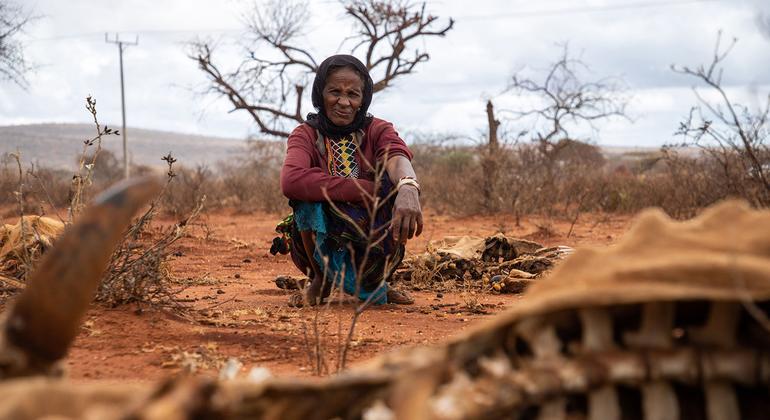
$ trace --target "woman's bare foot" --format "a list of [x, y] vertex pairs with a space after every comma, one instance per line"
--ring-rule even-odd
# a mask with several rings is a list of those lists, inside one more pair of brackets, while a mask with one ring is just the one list
[[313, 306], [320, 304], [325, 296], [321, 296], [323, 281], [320, 277], [314, 277], [312, 281], [308, 280], [305, 285], [304, 289], [294, 293], [290, 297], [288, 303], [289, 307], [296, 307], [300, 308], [306, 305]]
[[323, 298], [321, 294], [323, 287], [323, 279], [319, 276], [316, 275], [307, 287], [306, 286], [305, 293], [308, 301], [311, 305], [320, 304]]

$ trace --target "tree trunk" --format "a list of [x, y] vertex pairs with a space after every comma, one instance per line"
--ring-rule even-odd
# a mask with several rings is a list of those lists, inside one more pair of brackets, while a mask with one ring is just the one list
[[500, 122], [495, 118], [494, 111], [494, 107], [490, 99], [486, 106], [486, 111], [488, 119], [488, 142], [487, 149], [482, 161], [483, 177], [483, 196], [485, 209], [489, 212], [495, 211], [494, 188], [497, 178], [497, 166], [498, 138], [497, 133]]

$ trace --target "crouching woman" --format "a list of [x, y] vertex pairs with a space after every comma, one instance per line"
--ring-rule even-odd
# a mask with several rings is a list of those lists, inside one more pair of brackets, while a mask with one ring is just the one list
[[[391, 123], [368, 114], [373, 92], [373, 82], [365, 66], [352, 55], [336, 55], [326, 59], [320, 66], [313, 83], [312, 102], [317, 112], [309, 114], [306, 122], [295, 128], [288, 139], [287, 152], [281, 173], [281, 187], [293, 210], [293, 215], [285, 220], [283, 228], [288, 235], [292, 261], [310, 280], [303, 293], [292, 296], [290, 306], [320, 303], [334, 287], [339, 287], [347, 293], [376, 304], [390, 303], [413, 304], [411, 297], [390, 287], [388, 281], [404, 255], [404, 243], [422, 232], [423, 220], [419, 200], [419, 188], [411, 162], [412, 154]], [[372, 218], [368, 209], [375, 205], [371, 197], [379, 197], [376, 215]], [[369, 232], [383, 232], [372, 237]]]

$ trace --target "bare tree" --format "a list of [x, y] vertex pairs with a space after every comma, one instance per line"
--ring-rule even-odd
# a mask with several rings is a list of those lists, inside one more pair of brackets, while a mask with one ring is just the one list
[[[295, 1], [272, 1], [265, 6], [257, 5], [244, 17], [251, 37], [245, 46], [245, 57], [237, 68], [226, 72], [216, 63], [214, 55], [216, 47], [212, 42], [200, 40], [192, 43], [189, 56], [207, 76], [209, 83], [204, 93], [227, 98], [233, 106], [233, 111], [242, 110], [249, 113], [263, 134], [287, 137], [291, 126], [303, 122], [303, 97], [312, 75], [318, 70], [319, 61], [312, 55], [310, 46], [303, 45], [298, 39], [309, 18], [307, 3]], [[443, 37], [454, 25], [452, 18], [445, 23], [439, 22], [439, 18], [426, 12], [424, 3], [417, 5], [405, 0], [341, 0], [346, 16], [352, 21], [354, 29], [351, 35], [341, 41], [341, 47], [347, 46], [352, 53], [360, 53], [374, 80], [374, 93], [382, 91], [400, 77], [413, 72], [418, 64], [429, 61], [429, 54], [412, 45], [418, 40], [433, 36]]]
[[691, 111], [686, 121], [681, 124], [678, 133], [685, 139], [684, 144], [698, 147], [719, 163], [728, 186], [727, 194], [737, 194], [751, 200], [756, 204], [765, 206], [770, 205], [770, 148], [767, 143], [770, 132], [768, 117], [770, 113], [770, 92], [760, 98], [755, 110], [737, 103], [729, 97], [723, 84], [723, 63], [737, 41], [733, 39], [728, 46], [722, 47], [722, 35], [720, 30], [718, 34], [712, 59], [708, 65], [701, 65], [696, 68], [672, 65], [672, 70], [695, 78], [706, 85], [710, 91], [716, 93], [716, 100], [711, 100], [702, 95], [698, 88], [693, 88], [698, 104]]
[[528, 150], [525, 146], [519, 153], [522, 159], [526, 158], [538, 173], [529, 173], [527, 183], [538, 183], [529, 187], [539, 191], [538, 200], [544, 201], [536, 205], [542, 208], [550, 208], [557, 198], [557, 171], [562, 149], [574, 143], [562, 140], [575, 138], [569, 132], [580, 125], [587, 125], [596, 130], [595, 122], [613, 117], [628, 118], [626, 111], [628, 100], [624, 83], [620, 79], [611, 77], [600, 78], [594, 81], [584, 81], [590, 69], [582, 60], [570, 57], [568, 45], [565, 45], [558, 59], [547, 67], [543, 80], [522, 76], [520, 72], [513, 75], [506, 91], [535, 101], [534, 105], [522, 106], [517, 109], [507, 109], [500, 113], [510, 115], [514, 121], [525, 121], [531, 124], [530, 136], [533, 142], [533, 148]]
[[27, 83], [25, 75], [31, 68], [24, 55], [24, 47], [22, 43], [19, 39], [20, 34], [33, 18], [30, 13], [14, 3], [6, 0], [0, 0], [0, 80], [8, 80], [13, 82], [22, 87], [26, 87]]
[[516, 119], [534, 118], [533, 139], [544, 156], [549, 157], [557, 155], [560, 148], [560, 140], [572, 137], [569, 132], [569, 126], [587, 122], [594, 129], [594, 122], [612, 117], [628, 118], [626, 108], [628, 100], [625, 95], [625, 87], [620, 79], [608, 77], [588, 82], [581, 80], [581, 73], [590, 69], [581, 59], [570, 58], [568, 46], [565, 45], [558, 60], [549, 66], [542, 81], [524, 77], [517, 73], [512, 76], [507, 91], [519, 95], [533, 96], [542, 104], [531, 109], [523, 109], [505, 110]]

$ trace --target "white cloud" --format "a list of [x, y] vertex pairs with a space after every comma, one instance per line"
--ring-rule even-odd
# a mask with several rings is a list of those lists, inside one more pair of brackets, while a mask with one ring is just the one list
[[[493, 0], [472, 3], [462, 0], [429, 1], [429, 11], [443, 17], [454, 16], [458, 23], [445, 39], [429, 39], [419, 45], [431, 53], [431, 61], [418, 67], [416, 74], [397, 80], [393, 88], [376, 97], [371, 111], [394, 122], [401, 131], [457, 131], [472, 137], [485, 127], [484, 98], [493, 96], [502, 108], [520, 99], [499, 96], [513, 71], [522, 67], [542, 69], [560, 53], [556, 44], [568, 40], [573, 52], [581, 54], [596, 76], [624, 76], [635, 96], [630, 108], [637, 122], [612, 121], [600, 126], [599, 143], [659, 145], [667, 140], [694, 101], [689, 88], [695, 81], [669, 70], [670, 63], [696, 65], [710, 59], [717, 30], [740, 39], [725, 65], [725, 83], [744, 93], [749, 85], [770, 86], [770, 44], [756, 28], [756, 11], [770, 12], [765, 0], [713, 1], [672, 6], [557, 14], [542, 11], [616, 7], [620, 2], [605, 0], [555, 1]], [[198, 98], [185, 88], [205, 83], [205, 77], [186, 56], [182, 43], [193, 38], [196, 33], [167, 31], [197, 31], [232, 42], [238, 39], [242, 30], [239, 14], [247, 3], [239, 1], [214, 2], [202, 0], [128, 0], [120, 2], [38, 0], [37, 13], [47, 16], [30, 28], [27, 52], [32, 60], [43, 66], [30, 77], [31, 89], [25, 92], [10, 84], [0, 84], [0, 124], [53, 121], [89, 121], [82, 102], [87, 94], [95, 95], [101, 119], [112, 125], [120, 121], [120, 106], [117, 47], [105, 43], [103, 32], [122, 32], [127, 39], [139, 31], [139, 45], [125, 51], [128, 123], [133, 126], [244, 138], [254, 128], [246, 113], [229, 113], [227, 101]], [[318, 58], [333, 53], [350, 28], [335, 1], [319, 0], [310, 2], [311, 17], [303, 41]], [[239, 58], [237, 47], [220, 50], [223, 68], [237, 65]]]

